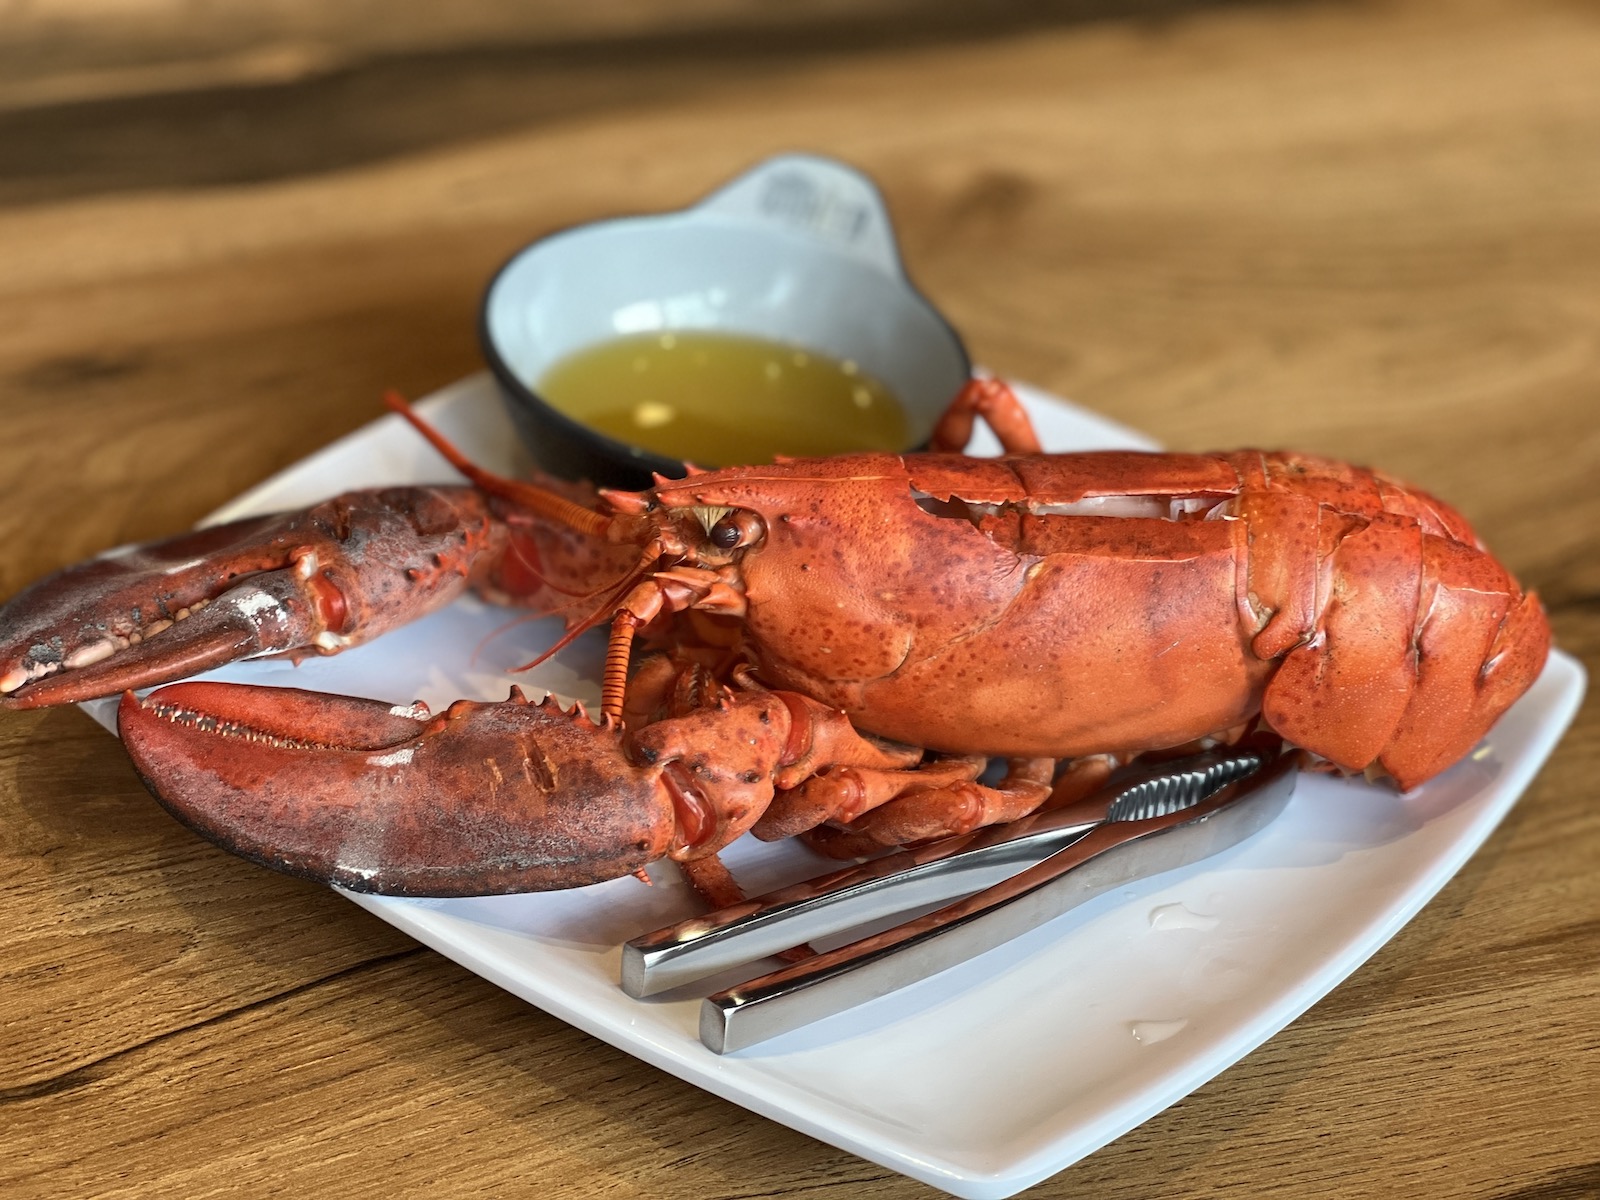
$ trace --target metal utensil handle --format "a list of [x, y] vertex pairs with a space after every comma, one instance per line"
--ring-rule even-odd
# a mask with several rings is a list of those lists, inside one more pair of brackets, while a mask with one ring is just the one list
[[628, 995], [640, 999], [719, 971], [906, 910], [955, 898], [987, 887], [1049, 857], [1093, 826], [1081, 821], [1069, 825], [1039, 828], [981, 844], [972, 836], [949, 839], [838, 871], [632, 939], [622, 947], [621, 986]]
[[1295, 762], [1285, 755], [1191, 809], [1141, 821], [1101, 826], [1050, 858], [978, 894], [887, 931], [710, 996], [701, 1006], [700, 1039], [717, 1054], [741, 1049], [879, 997], [965, 961], [1117, 886], [1201, 860], [1236, 844], [1260, 829], [1283, 809], [1295, 785]]

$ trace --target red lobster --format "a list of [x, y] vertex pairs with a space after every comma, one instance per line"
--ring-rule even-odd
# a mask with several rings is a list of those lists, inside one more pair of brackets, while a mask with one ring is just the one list
[[[931, 453], [852, 455], [701, 472], [635, 494], [516, 482], [481, 472], [394, 401], [473, 483], [463, 487], [402, 487], [347, 493], [303, 512], [252, 519], [106, 555], [37, 583], [0, 611], [0, 707], [33, 707], [123, 692], [120, 732], [145, 783], [180, 818], [227, 848], [270, 866], [364, 891], [409, 895], [466, 895], [570, 887], [630, 873], [667, 854], [713, 902], [737, 896], [714, 855], [746, 830], [768, 839], [798, 834], [840, 857], [972, 829], [1075, 798], [1120, 762], [1266, 726], [1328, 766], [1415, 786], [1458, 761], [1539, 674], [1551, 640], [1545, 616], [1451, 508], [1381, 473], [1296, 453], [1040, 453], [1024, 412], [1003, 384], [974, 380], [937, 428]], [[334, 653], [443, 605], [470, 585], [491, 598], [569, 610], [569, 634], [610, 621], [599, 719], [513, 694], [505, 703], [456, 702], [444, 713], [298, 691], [188, 682], [137, 699], [131, 691], [259, 653]], [[958, 454], [980, 414], [999, 432], [1007, 456], [983, 460]], [[629, 675], [636, 637], [663, 648]], [[1007, 760], [1003, 778], [979, 781], [990, 756]]]

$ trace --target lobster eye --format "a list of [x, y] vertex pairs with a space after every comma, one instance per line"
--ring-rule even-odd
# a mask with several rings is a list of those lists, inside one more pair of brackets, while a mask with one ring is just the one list
[[708, 531], [708, 537], [712, 544], [724, 550], [730, 550], [750, 546], [760, 539], [765, 529], [757, 515], [746, 510], [735, 509], [721, 517]]

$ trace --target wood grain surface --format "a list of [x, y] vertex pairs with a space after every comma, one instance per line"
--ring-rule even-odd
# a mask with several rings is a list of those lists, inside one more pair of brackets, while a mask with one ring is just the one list
[[[1072, 397], [1181, 448], [1284, 444], [1381, 465], [1453, 500], [1549, 607], [1560, 643], [1595, 669], [1600, 653], [1600, 12], [1589, 3], [1363, 3], [1008, 6], [989, 23], [976, 6], [879, 6], [902, 20], [855, 23], [827, 4], [781, 37], [702, 4], [693, 37], [656, 19], [580, 40], [432, 33], [271, 78], [179, 72], [164, 90], [85, 76], [0, 111], [0, 595], [109, 545], [173, 531], [376, 413], [387, 385], [419, 395], [479, 368], [474, 308], [490, 271], [522, 242], [574, 221], [681, 205], [771, 151], [805, 147], [849, 158], [881, 181], [918, 283], [956, 320], [982, 363]], [[196, 840], [155, 807], [110, 738], [76, 710], [0, 715], [0, 1188], [6, 1197], [256, 1194], [742, 1197], [927, 1195], [928, 1189], [700, 1092], [529, 1008], [325, 891], [247, 866]], [[1543, 773], [1481, 854], [1378, 956], [1290, 1028], [1192, 1096], [1029, 1194], [1043, 1197], [1408, 1196], [1554, 1200], [1600, 1195], [1600, 722], [1591, 700]]]

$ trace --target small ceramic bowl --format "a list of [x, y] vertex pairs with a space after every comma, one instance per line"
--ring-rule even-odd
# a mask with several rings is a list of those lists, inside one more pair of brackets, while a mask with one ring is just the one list
[[682, 477], [683, 463], [598, 433], [554, 408], [538, 395], [538, 381], [559, 360], [601, 342], [632, 334], [697, 330], [764, 338], [854, 362], [888, 386], [905, 408], [912, 447], [925, 443], [938, 416], [971, 373], [967, 352], [950, 324], [917, 292], [904, 273], [883, 200], [866, 176], [835, 161], [809, 155], [785, 155], [769, 159], [685, 211], [587, 224], [538, 240], [515, 255], [490, 282], [481, 311], [480, 334], [487, 359], [502, 387], [513, 419], [541, 467], [555, 474], [623, 488], [647, 488], [651, 472]]

